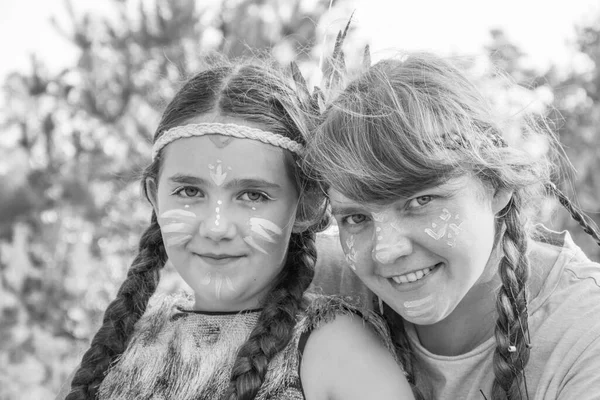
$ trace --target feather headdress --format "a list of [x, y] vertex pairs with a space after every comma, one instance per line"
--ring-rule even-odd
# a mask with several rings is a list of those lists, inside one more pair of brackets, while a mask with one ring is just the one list
[[[313, 114], [318, 115], [325, 111], [327, 104], [331, 101], [335, 94], [342, 90], [345, 86], [348, 74], [346, 67], [345, 56], [342, 47], [349, 31], [354, 12], [350, 17], [344, 29], [338, 32], [331, 57], [324, 63], [320, 67], [322, 71], [322, 78], [320, 86], [314, 86], [312, 93], [309, 91], [307, 83], [298, 66], [293, 60], [291, 63], [291, 74], [300, 95], [303, 99], [308, 99], [309, 105], [309, 109]], [[366, 45], [364, 50], [362, 66], [365, 70], [370, 67], [371, 63], [370, 50], [369, 45]]]

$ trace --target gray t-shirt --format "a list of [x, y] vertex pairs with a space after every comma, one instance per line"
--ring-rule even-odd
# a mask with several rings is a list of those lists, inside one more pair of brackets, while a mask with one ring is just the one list
[[[600, 399], [600, 265], [589, 260], [574, 243], [567, 232], [556, 233], [540, 228], [544, 233], [546, 245], [560, 248], [559, 256], [549, 272], [539, 293], [529, 304], [529, 326], [533, 347], [525, 370], [530, 400], [567, 399], [585, 400]], [[433, 389], [435, 400], [475, 399], [484, 400], [480, 390], [490, 399], [493, 379], [493, 355], [496, 343], [494, 336], [467, 353], [456, 356], [440, 356], [431, 353], [421, 346], [413, 326], [406, 322], [407, 331], [420, 365], [417, 380], [429, 382]], [[365, 304], [370, 304], [371, 295], [345, 263], [340, 244], [334, 245], [338, 239], [334, 234], [318, 238], [319, 258], [315, 280], [312, 286], [326, 293], [337, 293], [356, 297]]]
[[[532, 344], [529, 361], [525, 369], [530, 400], [568, 399], [585, 400], [600, 399], [600, 265], [590, 261], [574, 243], [567, 232], [558, 233], [546, 230], [544, 235], [549, 246], [557, 246], [562, 248], [538, 295], [529, 302], [529, 325]], [[440, 356], [431, 353], [420, 345], [413, 325], [406, 324], [408, 335], [423, 370], [418, 378], [428, 381], [433, 387], [435, 399], [442, 400], [469, 399], [484, 400], [480, 390], [490, 399], [493, 376], [493, 354], [496, 346], [495, 337], [491, 338], [467, 353], [456, 356]]]

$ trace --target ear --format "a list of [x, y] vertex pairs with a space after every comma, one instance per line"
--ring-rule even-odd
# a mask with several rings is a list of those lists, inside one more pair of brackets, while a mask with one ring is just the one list
[[497, 214], [507, 206], [511, 200], [513, 194], [513, 190], [503, 189], [498, 189], [494, 195], [492, 202], [492, 210], [494, 214]]
[[158, 188], [156, 182], [153, 178], [147, 178], [145, 181], [145, 190], [147, 197], [153, 208], [156, 215], [157, 213], [158, 216], [158, 205], [157, 190]]

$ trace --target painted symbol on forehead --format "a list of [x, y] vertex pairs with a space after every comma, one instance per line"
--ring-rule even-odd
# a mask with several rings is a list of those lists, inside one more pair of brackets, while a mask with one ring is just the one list
[[[217, 165], [209, 164], [208, 166], [210, 170], [210, 174], [211, 178], [213, 181], [217, 186], [221, 186], [225, 180], [227, 176], [227, 172], [223, 172], [222, 162], [221, 160], [217, 160]], [[228, 169], [231, 170], [231, 168]]]
[[[280, 236], [283, 232], [281, 228], [271, 221], [263, 218], [253, 217], [249, 219], [250, 232], [259, 239], [268, 242], [273, 243], [277, 242], [274, 236]], [[252, 247], [266, 255], [268, 253], [258, 244], [253, 236], [247, 236], [242, 239]]]
[[221, 135], [209, 135], [209, 138], [213, 144], [219, 148], [223, 148], [227, 146], [227, 145], [235, 138]]
[[197, 215], [189, 210], [177, 209], [173, 209], [165, 212], [158, 217], [161, 231], [165, 237], [165, 246], [176, 246], [185, 245], [192, 237], [195, 230]]
[[350, 235], [350, 236], [346, 241], [346, 250], [345, 259], [348, 265], [352, 270], [356, 271], [357, 252], [356, 251], [354, 247], [355, 243], [354, 235]]

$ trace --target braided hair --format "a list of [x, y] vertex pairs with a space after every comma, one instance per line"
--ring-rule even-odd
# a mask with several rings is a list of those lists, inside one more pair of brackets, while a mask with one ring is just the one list
[[[167, 106], [154, 136], [154, 142], [168, 129], [184, 124], [196, 116], [211, 113], [239, 118], [259, 124], [267, 130], [305, 145], [308, 132], [314, 123], [302, 100], [296, 94], [285, 75], [278, 69], [265, 61], [241, 61], [235, 65], [217, 57], [210, 59], [210, 66], [187, 81]], [[240, 349], [232, 370], [231, 380], [227, 395], [228, 399], [253, 399], [259, 391], [266, 375], [268, 364], [291, 340], [298, 312], [304, 307], [303, 294], [313, 279], [316, 254], [315, 233], [326, 224], [324, 204], [315, 186], [302, 172], [296, 155], [291, 152], [285, 155], [300, 195], [296, 226], [291, 236], [285, 266], [275, 279], [275, 283], [264, 301], [262, 313], [248, 340]], [[156, 215], [153, 211], [150, 225], [141, 238], [138, 253], [116, 297], [105, 312], [102, 326], [94, 337], [73, 379], [67, 400], [95, 399], [103, 379], [112, 363], [124, 352], [135, 325], [146, 309], [149, 300], [158, 285], [160, 269], [165, 265], [167, 257]], [[143, 174], [143, 183], [150, 179], [158, 180], [162, 161], [160, 152]], [[149, 198], [146, 186], [142, 184], [144, 194]]]
[[[502, 255], [498, 267], [502, 284], [496, 299], [497, 320], [495, 330], [496, 347], [493, 362], [494, 376], [492, 399], [528, 399], [524, 370], [529, 359], [530, 349], [527, 309], [527, 291], [530, 268], [526, 245], [534, 232], [530, 211], [537, 212], [534, 199], [542, 197], [549, 189], [586, 231], [600, 243], [598, 234], [586, 219], [554, 185], [548, 183], [561, 157], [560, 145], [552, 132], [539, 129], [543, 126], [526, 115], [521, 120], [520, 131], [525, 138], [544, 136], [551, 149], [545, 157], [532, 157], [523, 150], [507, 145], [502, 133], [502, 125], [488, 102], [465, 73], [449, 61], [428, 53], [409, 53], [398, 59], [386, 59], [372, 66], [351, 82], [323, 114], [322, 121], [309, 144], [306, 162], [327, 188], [332, 188], [357, 203], [386, 205], [400, 198], [408, 198], [427, 188], [438, 186], [451, 179], [463, 176], [475, 176], [488, 188], [512, 193], [510, 201], [497, 215], [495, 248], [500, 248]], [[415, 386], [427, 393], [427, 382], [415, 382], [415, 358], [405, 331], [403, 319], [385, 304], [384, 315], [396, 337], [396, 345], [416, 397], [421, 396]]]

